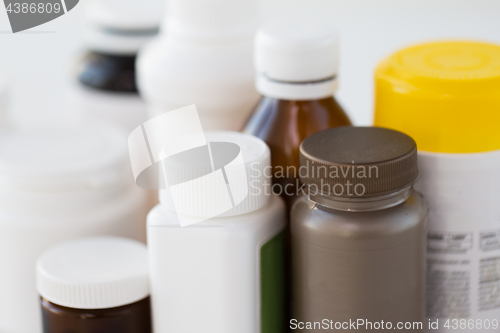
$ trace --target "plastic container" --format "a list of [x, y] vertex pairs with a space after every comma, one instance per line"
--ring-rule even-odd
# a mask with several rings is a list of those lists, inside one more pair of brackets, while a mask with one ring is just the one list
[[404, 326], [409, 332], [423, 332], [425, 321], [425, 269], [427, 209], [422, 197], [411, 188], [418, 175], [417, 162], [417, 148], [414, 140], [402, 133], [382, 128], [343, 127], [324, 131], [308, 137], [301, 145], [301, 180], [306, 186], [308, 195], [297, 200], [292, 209], [292, 225], [293, 317], [290, 327], [296, 329], [307, 323], [319, 322], [321, 326], [311, 326], [310, 332], [320, 332], [324, 330], [347, 331], [353, 328], [367, 332], [379, 330], [386, 332], [400, 328], [397, 323], [410, 324], [411, 328]]
[[[450, 41], [417, 45], [400, 51], [385, 59], [378, 67], [376, 73], [376, 99], [375, 124], [403, 131], [414, 137], [419, 147], [419, 165], [421, 176], [416, 188], [423, 194], [430, 206], [428, 244], [427, 316], [434, 322], [439, 319], [439, 327], [431, 332], [487, 332], [492, 330], [492, 320], [500, 318], [500, 297], [498, 293], [500, 240], [500, 137], [499, 132], [500, 112], [500, 46], [485, 43], [462, 41]], [[472, 323], [466, 327], [458, 325], [463, 322]], [[455, 328], [453, 319], [459, 323]]]
[[86, 8], [85, 14], [84, 39], [88, 51], [78, 59], [73, 87], [74, 103], [84, 116], [105, 120], [121, 126], [129, 132], [147, 120], [147, 107], [138, 94], [136, 84], [136, 74], [135, 63], [138, 50], [157, 34], [163, 12], [162, 1], [152, 0], [145, 1], [133, 0], [103, 0], [90, 2]]
[[151, 320], [149, 290], [148, 260], [147, 249], [145, 245], [131, 240], [114, 237], [93, 237], [74, 240], [60, 244], [44, 252], [37, 261], [37, 289], [40, 294], [44, 333], [63, 333], [67, 332], [82, 333], [104, 332], [111, 333], [151, 333]]
[[253, 52], [253, 37], [257, 22], [257, 2], [253, 0], [172, 0], [168, 10], [169, 16], [158, 38], [141, 50], [138, 60], [138, 81], [140, 93], [149, 103], [149, 118], [192, 104], [197, 105], [204, 130], [241, 130], [253, 109], [258, 102], [259, 96], [254, 87], [254, 74], [252, 62]]
[[[160, 190], [160, 204], [148, 214], [148, 243], [150, 258], [150, 268], [154, 331], [159, 332], [253, 333], [262, 332], [284, 332], [285, 325], [284, 246], [285, 207], [281, 198], [270, 195], [270, 179], [264, 173], [270, 162], [269, 148], [260, 139], [236, 132], [209, 132], [206, 137], [212, 150], [216, 172], [204, 168], [202, 163], [180, 168], [176, 161], [165, 163], [165, 168], [173, 177], [167, 177], [169, 184], [190, 178], [194, 180], [193, 187], [189, 182], [180, 200], [172, 200], [172, 194], [166, 190]], [[210, 178], [220, 172], [227, 174], [228, 186], [236, 201], [238, 189], [249, 188], [249, 194], [238, 204], [234, 205], [222, 214], [211, 218], [205, 218], [203, 207], [208, 211], [222, 207], [227, 190], [208, 194], [199, 184], [214, 185], [218, 178], [226, 189], [223, 177]], [[234, 161], [219, 156], [216, 147], [219, 143], [240, 146], [235, 151], [243, 156], [245, 180], [235, 176]], [[198, 223], [181, 228], [180, 222], [190, 217], [198, 219]]]
[[115, 235], [145, 241], [145, 220], [146, 210], [144, 192], [134, 184], [126, 145], [126, 135], [108, 124], [89, 123], [65, 128], [24, 129], [0, 133], [0, 268], [0, 332], [31, 333], [41, 332], [41, 320], [38, 296], [35, 285], [35, 263], [39, 254], [47, 248], [57, 243], [71, 238], [92, 235]]
[[319, 25], [290, 22], [279, 22], [271, 25], [258, 32], [255, 44], [256, 89], [264, 96], [246, 127], [245, 132], [255, 135], [265, 141], [271, 149], [274, 181], [277, 185], [273, 186], [273, 191], [285, 198], [290, 209], [300, 187], [298, 178], [299, 160], [299, 146], [304, 139], [313, 134], [325, 129], [352, 124], [334, 97], [338, 85], [339, 45], [336, 32], [332, 27]]

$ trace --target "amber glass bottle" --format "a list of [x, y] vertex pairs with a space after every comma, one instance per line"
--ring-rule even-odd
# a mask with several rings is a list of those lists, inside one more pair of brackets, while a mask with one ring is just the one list
[[257, 89], [264, 97], [244, 130], [264, 140], [271, 148], [273, 171], [273, 193], [283, 196], [290, 208], [293, 200], [300, 192], [298, 177], [299, 167], [299, 149], [301, 142], [309, 136], [323, 130], [334, 127], [351, 125], [347, 116], [333, 96], [337, 86], [338, 56], [338, 44], [335, 32], [327, 27], [295, 24], [273, 25], [258, 32], [256, 42]]
[[151, 333], [152, 329], [149, 289], [148, 260], [147, 248], [144, 244], [125, 238], [103, 236], [77, 239], [55, 246], [41, 255], [37, 263], [37, 288], [40, 295], [43, 324], [43, 333]]
[[52, 303], [42, 298], [41, 301], [42, 308], [43, 328], [43, 333], [95, 333], [99, 332], [114, 333], [151, 333], [150, 297], [128, 305], [107, 309], [77, 309], [60, 306]]

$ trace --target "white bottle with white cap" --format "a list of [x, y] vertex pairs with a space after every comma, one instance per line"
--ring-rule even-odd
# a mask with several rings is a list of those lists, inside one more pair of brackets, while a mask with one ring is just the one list
[[253, 37], [258, 21], [258, 9], [256, 0], [170, 0], [167, 19], [159, 37], [140, 52], [138, 60], [138, 81], [140, 93], [149, 104], [149, 113], [151, 117], [192, 104], [197, 104], [203, 128], [207, 130], [241, 130], [250, 113], [259, 100], [259, 96], [254, 87], [254, 74], [252, 62], [253, 54]]
[[80, 57], [75, 65], [76, 71], [73, 81], [73, 102], [83, 115], [108, 121], [121, 126], [130, 132], [147, 120], [147, 108], [144, 102], [137, 94], [135, 66], [136, 56], [140, 48], [157, 34], [164, 11], [163, 0], [100, 0], [89, 2], [85, 9], [84, 39], [88, 52]]
[[40, 253], [52, 245], [71, 238], [93, 235], [112, 235], [132, 238], [144, 242], [146, 234], [145, 220], [146, 210], [144, 192], [134, 184], [129, 162], [125, 133], [107, 124], [90, 122], [74, 126], [37, 129], [28, 128], [2, 132], [0, 136], [0, 332], [19, 333], [41, 333], [40, 309], [35, 283], [35, 262]]
[[[283, 200], [270, 194], [271, 186], [269, 175], [270, 157], [269, 148], [262, 140], [246, 134], [222, 131], [206, 133], [206, 139], [212, 152], [214, 173], [204, 168], [203, 163], [192, 163], [191, 167], [185, 167], [174, 160], [166, 160], [164, 165], [170, 187], [160, 191], [160, 204], [148, 214], [148, 242], [150, 261], [151, 290], [153, 313], [153, 329], [157, 332], [198, 333], [234, 333], [283, 332], [286, 320], [285, 309], [285, 267], [284, 240], [285, 212]], [[237, 145], [236, 154], [243, 156], [241, 167], [247, 177], [236, 176], [234, 159], [219, 156], [220, 152], [228, 152], [220, 143]], [[216, 180], [223, 185], [211, 194], [205, 186]], [[187, 161], [192, 162], [198, 157], [197, 150], [186, 152]], [[228, 194], [239, 204], [223, 207]], [[242, 189], [249, 189], [246, 198], [235, 199]], [[184, 227], [179, 224], [192, 219], [197, 222]], [[188, 184], [180, 191], [178, 185]], [[210, 177], [218, 173], [225, 177]], [[184, 183], [193, 178], [193, 183]], [[224, 212], [217, 216], [215, 211]]]

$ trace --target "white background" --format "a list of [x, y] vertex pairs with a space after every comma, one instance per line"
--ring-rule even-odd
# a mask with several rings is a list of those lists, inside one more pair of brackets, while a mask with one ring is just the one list
[[[500, 0], [275, 0], [261, 0], [264, 21], [291, 14], [298, 20], [309, 18], [334, 22], [340, 30], [342, 48], [339, 98], [357, 125], [370, 125], [372, 120], [373, 90], [372, 77], [375, 66], [383, 57], [400, 48], [416, 42], [440, 39], [476, 39], [500, 43]], [[79, 5], [67, 14], [53, 21], [25, 32], [12, 34], [4, 7], [0, 3], [0, 71], [10, 79], [12, 88], [11, 112], [15, 119], [30, 123], [65, 119], [70, 112], [64, 101], [68, 78], [71, 74], [71, 62], [84, 48], [81, 38], [82, 13], [85, 0], [81, 0]]]

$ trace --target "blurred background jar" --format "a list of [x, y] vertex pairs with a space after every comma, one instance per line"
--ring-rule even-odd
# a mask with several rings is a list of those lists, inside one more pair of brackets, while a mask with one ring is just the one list
[[139, 97], [136, 82], [136, 70], [135, 63], [137, 54], [140, 48], [157, 34], [164, 11], [163, 1], [155, 0], [94, 0], [85, 5], [83, 34], [86, 51], [79, 57], [74, 65], [71, 80], [73, 91], [72, 101], [75, 108], [86, 117], [101, 119], [123, 127], [128, 133], [147, 120], [147, 107], [143, 100]]
[[113, 235], [126, 237], [145, 242], [145, 219], [147, 211], [144, 192], [134, 184], [126, 144], [126, 134], [108, 124], [89, 122], [84, 124], [50, 128], [26, 128], [2, 132], [0, 138], [0, 265], [0, 332], [33, 333], [41, 332], [41, 323], [39, 303], [35, 285], [35, 264], [37, 256], [47, 248], [61, 241], [76, 237], [95, 235]]
[[253, 37], [258, 24], [258, 2], [254, 0], [170, 0], [166, 18], [163, 24], [159, 37], [145, 47], [140, 53], [137, 64], [139, 91], [148, 103], [150, 118], [192, 104], [196, 104], [201, 121], [204, 130], [241, 130], [260, 97], [254, 88], [253, 51]]

